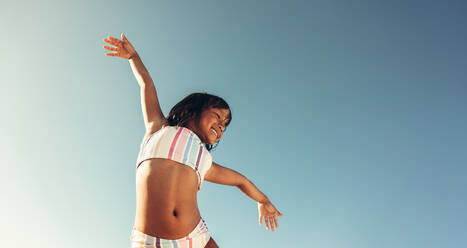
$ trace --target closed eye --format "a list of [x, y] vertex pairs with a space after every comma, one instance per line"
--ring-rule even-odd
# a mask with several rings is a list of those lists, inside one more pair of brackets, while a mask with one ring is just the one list
[[[224, 121], [221, 126], [222, 126], [222, 131], [224, 132], [226, 128], [226, 124], [224, 124], [228, 121]], [[215, 112], [214, 112], [218, 120], [221, 120], [221, 118], [219, 114]]]

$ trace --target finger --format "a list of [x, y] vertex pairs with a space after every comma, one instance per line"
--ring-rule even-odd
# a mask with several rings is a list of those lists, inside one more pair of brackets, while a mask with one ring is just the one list
[[269, 222], [267, 217], [265, 217], [265, 221], [266, 229], [269, 230]]
[[116, 53], [105, 53], [106, 56], [118, 56], [118, 54]]
[[124, 42], [125, 43], [129, 44], [131, 46], [133, 45], [129, 42], [123, 32], [122, 34], [122, 39]]
[[103, 48], [108, 49], [106, 50], [117, 51], [117, 48], [113, 47], [105, 46], [104, 44]]
[[123, 33], [121, 35], [122, 41], [122, 45], [124, 45], [124, 43], [128, 43], [128, 42], [125, 37]]
[[104, 41], [112, 45], [117, 46], [118, 46], [118, 43], [112, 40], [105, 38]]
[[120, 42], [122, 41], [118, 39], [110, 36], [107, 38], [115, 42]]
[[276, 228], [278, 228], [278, 220], [276, 215], [274, 215], [274, 220]]
[[263, 216], [259, 215], [259, 225], [262, 225], [262, 217]]
[[112, 45], [114, 44], [112, 41], [106, 38], [102, 39], [107, 43], [108, 43]]
[[122, 41], [113, 37], [110, 37], [109, 35], [109, 39], [115, 44], [117, 44], [114, 46], [122, 46]]
[[271, 230], [274, 231], [275, 229], [273, 221], [273, 218], [271, 217], [268, 218], [270, 224]]
[[284, 215], [278, 211], [277, 210], [277, 215], [281, 217]]

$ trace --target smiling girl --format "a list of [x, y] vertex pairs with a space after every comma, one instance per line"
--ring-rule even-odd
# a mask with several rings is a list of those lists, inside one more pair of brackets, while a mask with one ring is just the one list
[[197, 201], [197, 193], [201, 187], [203, 180], [219, 184], [235, 186], [244, 193], [258, 203], [259, 222], [261, 226], [263, 219], [267, 229], [273, 230], [278, 227], [277, 216], [282, 216], [266, 196], [251, 182], [244, 175], [213, 162], [210, 151], [221, 139], [226, 128], [232, 120], [232, 115], [228, 104], [220, 97], [205, 93], [194, 93], [187, 96], [174, 106], [167, 117], [163, 115], [153, 81], [134, 48], [122, 32], [121, 39], [110, 37], [103, 40], [112, 46], [104, 46], [108, 51], [107, 56], [115, 56], [128, 60], [141, 90], [141, 103], [146, 132], [141, 144], [136, 165], [136, 215], [133, 230], [131, 236], [132, 248], [153, 247], [163, 248], [168, 247], [189, 248], [218, 247], [214, 240], [210, 236], [206, 225], [199, 212]]

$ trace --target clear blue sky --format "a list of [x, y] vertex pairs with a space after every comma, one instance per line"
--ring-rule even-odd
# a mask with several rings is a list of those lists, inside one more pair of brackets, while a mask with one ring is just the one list
[[41, 248], [50, 247], [130, 247], [130, 235], [135, 213], [135, 161], [144, 130], [138, 85], [126, 61], [104, 56], [103, 37], [124, 32], [137, 49], [155, 81], [164, 114], [187, 93], [207, 91], [225, 98], [232, 107], [233, 121], [219, 146], [212, 154], [215, 161], [243, 173], [265, 192], [284, 215], [276, 232], [272, 233], [257, 225], [257, 205], [235, 188], [205, 183], [199, 195], [199, 207], [213, 236], [221, 247], [409, 248], [467, 247], [467, 4], [463, 1], [213, 1], [44, 1], [2, 0], [0, 6], [0, 111], [1, 115], [0, 130], [0, 237], [2, 247], [32, 246]]

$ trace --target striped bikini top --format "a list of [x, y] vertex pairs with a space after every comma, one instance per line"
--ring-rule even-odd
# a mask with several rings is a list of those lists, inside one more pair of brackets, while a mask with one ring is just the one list
[[199, 138], [194, 132], [187, 128], [176, 126], [165, 126], [149, 136], [144, 138], [140, 146], [140, 150], [137, 159], [136, 170], [143, 161], [153, 158], [166, 158], [186, 165], [192, 168], [198, 174], [198, 190], [200, 189], [206, 173], [212, 165], [212, 158], [209, 152]]

